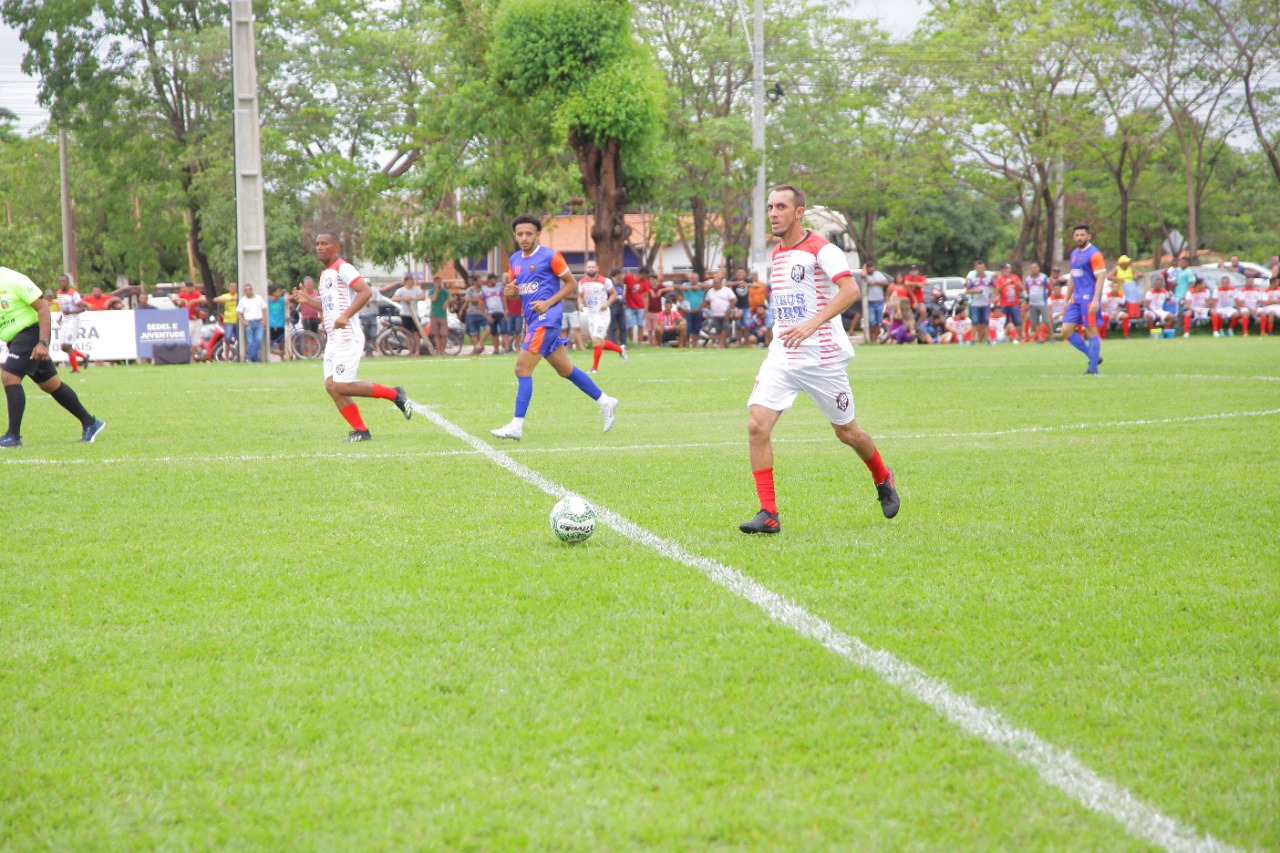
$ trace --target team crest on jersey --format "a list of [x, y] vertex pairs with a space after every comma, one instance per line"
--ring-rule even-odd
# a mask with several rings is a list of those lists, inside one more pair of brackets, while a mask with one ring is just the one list
[[804, 281], [806, 270], [804, 264], [795, 264], [790, 271], [790, 277], [793, 281], [798, 283]]
[[841, 392], [836, 397], [836, 407], [842, 412], [846, 411], [850, 403], [850, 395], [845, 392]]

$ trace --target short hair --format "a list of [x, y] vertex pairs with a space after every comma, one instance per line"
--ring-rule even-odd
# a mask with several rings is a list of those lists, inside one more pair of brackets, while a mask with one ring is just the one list
[[332, 242], [340, 246], [341, 246], [341, 239], [337, 231], [333, 229], [325, 229], [317, 232], [316, 237], [317, 241], [321, 236], [328, 236]]
[[975, 265], [981, 265], [985, 266], [986, 264], [985, 260], [983, 259], [976, 259], [974, 262]]
[[541, 232], [542, 228], [542, 222], [540, 218], [531, 214], [523, 214], [516, 216], [512, 221], [511, 226], [513, 233], [519, 224], [529, 224], [534, 226], [537, 232]]
[[807, 208], [807, 194], [800, 188], [790, 184], [781, 184], [773, 187], [772, 192], [788, 191], [792, 193], [794, 202], [797, 207]]
[[1092, 233], [1090, 226], [1084, 223], [1080, 223], [1073, 226], [1072, 231], [1073, 233], [1078, 230], [1083, 230], [1090, 234]]

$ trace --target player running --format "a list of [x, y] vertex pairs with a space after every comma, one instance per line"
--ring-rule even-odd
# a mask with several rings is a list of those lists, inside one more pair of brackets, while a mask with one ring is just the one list
[[576, 290], [577, 285], [561, 253], [538, 244], [542, 223], [538, 217], [524, 213], [511, 222], [518, 249], [509, 258], [511, 282], [507, 287], [507, 296], [520, 295], [526, 331], [516, 363], [517, 390], [514, 417], [507, 425], [490, 431], [494, 437], [519, 441], [522, 437], [523, 424], [533, 393], [532, 371], [544, 358], [557, 372], [598, 403], [606, 432], [612, 428], [619, 400], [603, 393], [589, 375], [572, 364], [568, 354], [568, 339], [560, 335], [562, 323], [562, 300]]
[[321, 311], [327, 338], [323, 359], [326, 390], [352, 429], [344, 442], [370, 441], [372, 437], [352, 397], [370, 397], [391, 400], [408, 420], [413, 415], [404, 387], [391, 388], [372, 382], [357, 380], [365, 342], [361, 324], [352, 320], [371, 297], [370, 287], [354, 267], [340, 257], [340, 243], [336, 232], [322, 231], [317, 235], [315, 244], [317, 257], [326, 267], [319, 279], [318, 299], [296, 287], [291, 294], [296, 303]]
[[58, 277], [59, 286], [55, 296], [59, 306], [60, 316], [59, 338], [61, 350], [68, 355], [72, 373], [79, 372], [78, 360], [82, 360], [86, 369], [90, 366], [88, 355], [75, 348], [80, 335], [80, 320], [87, 307], [78, 291], [72, 287], [69, 276], [64, 274]]
[[803, 218], [807, 200], [804, 191], [786, 184], [775, 187], [768, 199], [768, 213], [772, 235], [781, 239], [772, 256], [770, 280], [774, 311], [774, 335], [747, 404], [750, 459], [761, 509], [754, 518], [739, 525], [741, 532], [775, 534], [781, 531], [774, 485], [771, 430], [803, 389], [830, 421], [839, 440], [854, 449], [870, 470], [885, 518], [892, 518], [899, 512], [900, 502], [891, 470], [885, 466], [871, 436], [857, 426], [846, 364], [855, 353], [840, 323], [840, 316], [860, 295], [844, 253], [817, 234], [804, 228]]
[[585, 270], [586, 275], [579, 283], [579, 300], [581, 313], [585, 316], [593, 350], [593, 364], [590, 374], [597, 373], [602, 352], [606, 350], [619, 353], [623, 362], [627, 362], [627, 350], [625, 345], [620, 346], [608, 339], [612, 305], [618, 296], [612, 280], [599, 274], [597, 262], [592, 260], [587, 262]]
[[0, 381], [4, 387], [8, 416], [8, 430], [0, 439], [0, 448], [22, 447], [21, 429], [26, 399], [22, 381], [28, 376], [60, 405], [79, 420], [82, 426], [81, 442], [93, 443], [106, 424], [86, 411], [72, 388], [62, 382], [49, 355], [49, 349], [52, 319], [49, 305], [39, 288], [26, 275], [5, 267], [0, 267], [0, 340], [8, 346], [8, 356], [0, 365]]
[[[1091, 244], [1091, 231], [1088, 225], [1080, 224], [1073, 229], [1073, 237], [1078, 247], [1071, 252], [1070, 263], [1071, 273], [1067, 283], [1067, 305], [1062, 325], [1062, 334], [1065, 340], [1088, 357], [1087, 375], [1098, 375], [1098, 367], [1102, 362], [1098, 329], [1100, 319], [1099, 304], [1107, 274], [1105, 260], [1101, 252]], [[1074, 332], [1078, 324], [1083, 326], [1087, 340]]]

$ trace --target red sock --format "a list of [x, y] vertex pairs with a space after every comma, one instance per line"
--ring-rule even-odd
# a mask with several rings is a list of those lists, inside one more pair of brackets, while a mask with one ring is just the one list
[[595, 346], [593, 349], [593, 365], [592, 369], [594, 370], [598, 369], [599, 362], [603, 351], [603, 346]]
[[603, 350], [619, 353], [622, 353], [622, 348], [612, 341], [606, 339], [603, 344]]
[[873, 481], [877, 485], [882, 483], [889, 477], [889, 471], [883, 462], [879, 451], [876, 449], [872, 458], [864, 461], [872, 475]]
[[1241, 322], [1242, 330], [1244, 336], [1248, 335], [1249, 318], [1246, 315], [1240, 318]]
[[776, 500], [775, 488], [772, 468], [753, 471], [757, 491], [761, 508], [776, 515], [778, 511]]
[[[373, 387], [372, 396], [375, 398], [394, 400], [398, 393], [393, 389], [373, 382]], [[359, 429], [364, 429], [362, 425]]]
[[1102, 339], [1106, 339], [1107, 335], [1109, 323], [1099, 326], [1099, 334]]
[[1184, 316], [1184, 333], [1189, 334], [1190, 326], [1191, 328], [1192, 317], [1191, 313], [1185, 313]]
[[1214, 313], [1211, 319], [1212, 328], [1214, 332], [1221, 332], [1221, 317], [1216, 313]]
[[69, 354], [69, 359], [72, 372], [78, 372], [78, 358], [77, 351], [73, 349]]
[[357, 404], [352, 403], [344, 408], [340, 409], [340, 413], [348, 422], [354, 430], [363, 431], [367, 428], [361, 417]]

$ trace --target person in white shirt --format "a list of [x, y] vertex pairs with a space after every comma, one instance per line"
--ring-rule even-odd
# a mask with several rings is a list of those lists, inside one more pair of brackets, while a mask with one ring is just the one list
[[603, 351], [617, 352], [624, 363], [628, 359], [626, 346], [616, 344], [608, 338], [613, 303], [620, 298], [612, 280], [600, 275], [597, 262], [592, 259], [585, 264], [585, 276], [578, 282], [578, 294], [581, 314], [585, 319], [593, 349], [593, 365], [589, 373], [596, 374]]
[[255, 362], [259, 360], [264, 332], [267, 308], [267, 302], [260, 296], [255, 294], [253, 286], [247, 283], [242, 285], [242, 295], [236, 306], [238, 316], [245, 329], [246, 351], [248, 361]]
[[737, 314], [736, 308], [737, 300], [733, 290], [725, 286], [723, 277], [718, 276], [714, 279], [712, 287], [707, 290], [704, 299], [707, 317], [706, 330], [710, 336], [718, 338], [718, 345], [721, 349], [725, 348], [731, 325]]
[[88, 355], [76, 349], [80, 333], [80, 319], [86, 308], [81, 296], [72, 286], [69, 275], [64, 274], [59, 277], [59, 287], [55, 294], [60, 316], [59, 331], [60, 349], [68, 355], [72, 373], [79, 372], [78, 360], [82, 360], [87, 369], [90, 365]]
[[885, 466], [871, 436], [857, 425], [846, 365], [855, 352], [840, 322], [840, 314], [861, 296], [843, 252], [820, 235], [804, 228], [803, 219], [807, 201], [804, 191], [786, 183], [775, 187], [769, 196], [767, 210], [772, 234], [780, 240], [772, 255], [770, 282], [774, 314], [774, 334], [747, 405], [751, 464], [761, 508], [754, 518], [739, 525], [741, 532], [775, 534], [780, 530], [773, 475], [772, 428], [802, 390], [812, 399], [832, 425], [838, 439], [853, 449], [869, 468], [885, 518], [893, 518], [901, 507], [891, 471]]

